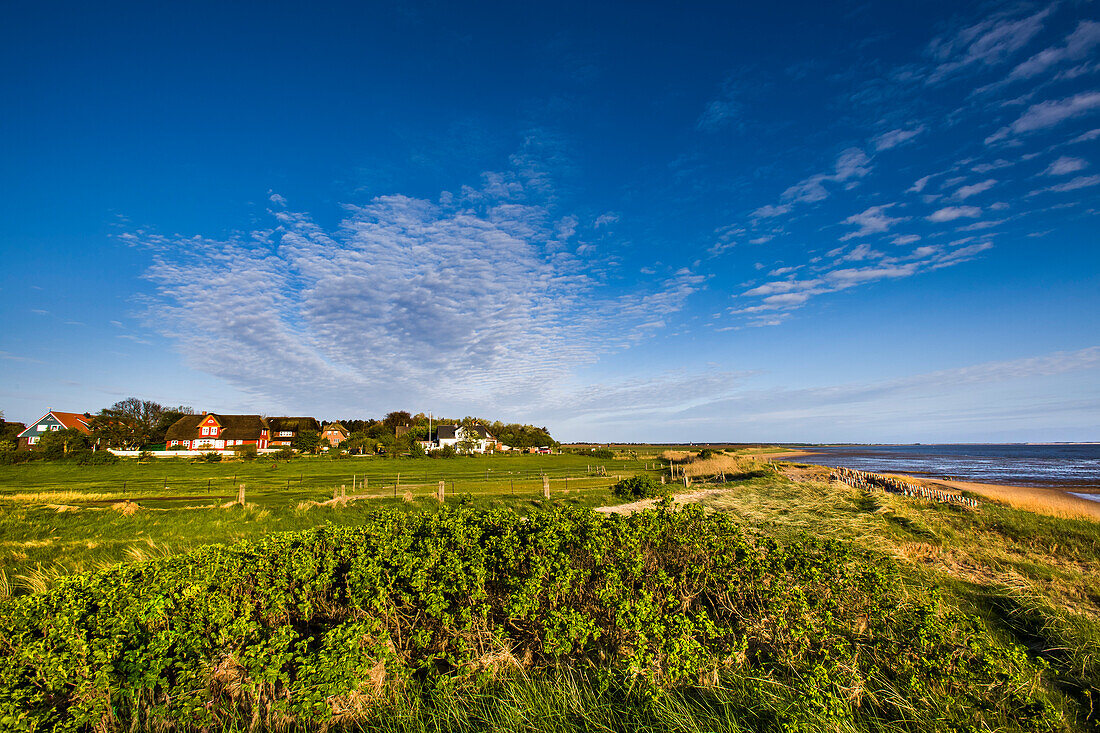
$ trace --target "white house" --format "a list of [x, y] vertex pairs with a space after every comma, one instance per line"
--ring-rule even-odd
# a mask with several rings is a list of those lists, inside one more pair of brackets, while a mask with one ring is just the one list
[[492, 452], [496, 450], [508, 450], [483, 425], [477, 425], [469, 428], [461, 425], [439, 425], [436, 431], [435, 439], [432, 443], [432, 449], [440, 449], [449, 445], [458, 450], [458, 445], [472, 439], [476, 444], [472, 451], [478, 453]]

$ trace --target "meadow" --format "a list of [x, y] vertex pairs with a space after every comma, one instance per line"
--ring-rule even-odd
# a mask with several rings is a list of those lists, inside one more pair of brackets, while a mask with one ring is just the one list
[[[74, 730], [114, 728], [204, 730], [365, 728], [389, 730], [1096, 730], [1100, 709], [1100, 522], [1041, 515], [983, 497], [973, 509], [830, 483], [826, 469], [793, 463], [769, 463], [723, 454], [696, 461], [684, 450], [675, 469], [656, 452], [627, 446], [616, 460], [573, 456], [497, 456], [449, 460], [359, 459], [207, 464], [163, 460], [83, 467], [37, 463], [0, 468], [0, 558], [11, 597], [0, 605], [13, 644], [0, 643], [0, 654], [21, 662], [0, 685], [0, 709], [15, 689], [58, 690], [32, 703], [42, 731], [64, 723]], [[665, 473], [677, 504], [625, 503], [609, 491], [618, 476]], [[56, 677], [58, 669], [81, 669], [94, 654], [113, 661], [99, 677]], [[197, 624], [203, 639], [180, 636], [180, 624]], [[439, 479], [448, 481], [446, 505], [434, 498]], [[246, 484], [246, 506], [232, 505], [239, 483]], [[54, 634], [80, 628], [80, 645]], [[543, 474], [551, 479], [551, 500], [542, 497]]]
[[[575, 506], [598, 506], [615, 500], [608, 488], [620, 477], [655, 469], [659, 464], [653, 452], [637, 457], [630, 455], [610, 460], [574, 455], [493, 455], [449, 459], [296, 457], [290, 461], [229, 459], [215, 463], [182, 458], [132, 459], [109, 465], [91, 466], [41, 461], [0, 468], [0, 595], [18, 592], [21, 586], [41, 590], [55, 578], [124, 560], [163, 556], [211, 542], [226, 542], [274, 531], [300, 530], [326, 523], [354, 524], [363, 513], [385, 506], [404, 511], [438, 507], [438, 482], [445, 482], [445, 502], [525, 510], [544, 501], [543, 476], [548, 479], [553, 500]], [[234, 505], [244, 485], [245, 506]]]

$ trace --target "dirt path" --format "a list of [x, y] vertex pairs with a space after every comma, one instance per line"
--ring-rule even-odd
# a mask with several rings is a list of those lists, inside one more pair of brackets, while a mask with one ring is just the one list
[[[646, 499], [623, 504], [597, 507], [595, 511], [607, 514], [630, 514], [650, 508], [657, 504], [660, 499]], [[712, 488], [677, 494], [672, 497], [674, 504], [683, 504], [696, 503], [707, 497], [731, 491], [731, 489]]]

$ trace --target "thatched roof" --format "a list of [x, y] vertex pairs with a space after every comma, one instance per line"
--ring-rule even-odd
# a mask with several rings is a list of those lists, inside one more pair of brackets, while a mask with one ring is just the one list
[[202, 415], [187, 415], [182, 417], [170, 426], [166, 434], [166, 441], [179, 440], [197, 440], [208, 436], [201, 436], [199, 427], [209, 414], [216, 419], [222, 428], [217, 439], [238, 440], [260, 440], [263, 436], [262, 432], [267, 426], [263, 418], [259, 415], [226, 415], [209, 413]]
[[318, 420], [312, 417], [271, 417], [266, 420], [273, 434], [282, 431], [287, 431], [300, 432], [306, 430], [310, 430], [320, 432], [321, 426]]

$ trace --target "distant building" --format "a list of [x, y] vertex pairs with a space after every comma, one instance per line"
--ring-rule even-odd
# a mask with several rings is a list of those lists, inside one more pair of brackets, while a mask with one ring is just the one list
[[326, 424], [321, 430], [321, 437], [327, 440], [332, 447], [338, 446], [349, 437], [349, 432], [340, 422]]
[[90, 426], [91, 417], [88, 413], [81, 414], [51, 410], [24, 430], [18, 435], [19, 447], [26, 448], [37, 444], [42, 435], [51, 431], [56, 431], [68, 428], [75, 429], [87, 434], [91, 433]]
[[166, 448], [177, 447], [186, 450], [221, 451], [231, 451], [242, 445], [255, 445], [259, 450], [269, 447], [270, 433], [267, 421], [259, 415], [226, 415], [207, 413], [200, 415], [186, 415], [170, 426], [166, 434]]
[[509, 449], [501, 443], [482, 425], [477, 425], [470, 427], [459, 425], [441, 425], [437, 427], [435, 439], [431, 445], [431, 449], [440, 449], [449, 445], [458, 450], [458, 444], [467, 442], [468, 437], [475, 445], [471, 452], [481, 453], [490, 452]]
[[273, 417], [265, 419], [270, 432], [270, 447], [288, 447], [292, 446], [301, 432], [306, 431], [321, 432], [322, 428], [318, 420], [312, 417]]

